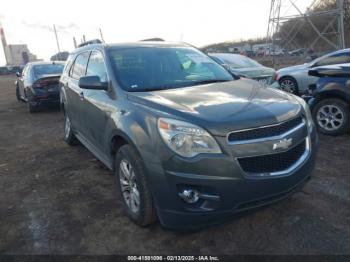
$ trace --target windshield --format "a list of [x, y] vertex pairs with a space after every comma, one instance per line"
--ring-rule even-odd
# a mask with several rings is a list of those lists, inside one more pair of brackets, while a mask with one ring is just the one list
[[229, 66], [232, 68], [238, 69], [239, 68], [261, 67], [262, 67], [262, 65], [255, 61], [249, 58], [244, 56], [231, 54], [226, 54], [228, 55], [216, 55], [218, 56], [213, 55], [213, 57], [216, 57], [220, 59], [223, 63]]
[[109, 52], [113, 69], [122, 88], [128, 91], [147, 91], [173, 88], [189, 86], [197, 84], [224, 81], [232, 81], [233, 77], [223, 68], [201, 52], [193, 48], [183, 47], [132, 47], [130, 48], [111, 49]]
[[41, 65], [37, 65], [33, 66], [34, 77], [37, 79], [45, 75], [54, 75], [61, 74], [63, 70], [64, 66], [63, 64], [43, 64]]

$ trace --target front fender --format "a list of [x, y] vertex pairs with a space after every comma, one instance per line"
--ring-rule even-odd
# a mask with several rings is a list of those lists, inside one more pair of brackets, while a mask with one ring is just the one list
[[332, 82], [325, 84], [322, 89], [318, 92], [316, 96], [315, 95], [316, 100], [320, 100], [327, 97], [335, 97], [344, 100], [349, 103], [350, 103], [350, 89], [345, 87], [342, 83]]
[[108, 133], [107, 140], [111, 147], [113, 140], [117, 135], [121, 137], [135, 148], [145, 163], [151, 162], [155, 162], [159, 163], [156, 147], [157, 142], [157, 138], [158, 132], [156, 128], [156, 124], [157, 118], [149, 114], [145, 111], [142, 111], [136, 108], [137, 112], [133, 110], [121, 111], [114, 112], [111, 116], [111, 123], [109, 124], [109, 128], [110, 132]]

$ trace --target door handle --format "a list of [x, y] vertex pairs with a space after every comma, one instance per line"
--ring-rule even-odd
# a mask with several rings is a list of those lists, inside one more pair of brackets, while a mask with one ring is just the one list
[[84, 94], [82, 90], [79, 94], [80, 99], [83, 100], [84, 100]]

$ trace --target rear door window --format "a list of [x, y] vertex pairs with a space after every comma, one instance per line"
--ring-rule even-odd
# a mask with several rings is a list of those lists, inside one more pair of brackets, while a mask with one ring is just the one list
[[71, 71], [71, 77], [78, 80], [81, 77], [86, 75], [86, 68], [89, 57], [90, 52], [85, 52], [78, 55], [74, 63], [73, 67]]

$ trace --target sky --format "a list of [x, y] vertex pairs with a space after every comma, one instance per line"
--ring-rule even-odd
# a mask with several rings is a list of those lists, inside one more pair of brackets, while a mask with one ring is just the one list
[[[96, 1], [70, 0], [49, 1], [45, 0], [18, 0], [14, 2], [7, 0], [0, 0], [0, 19], [3, 26], [8, 44], [27, 44], [31, 52], [41, 59], [48, 59], [58, 51], [52, 25], [56, 24], [61, 52], [74, 50], [73, 39], [75, 36], [79, 44], [84, 34], [87, 40], [99, 38], [99, 28], [101, 28], [105, 41], [109, 43], [136, 41], [148, 38], [159, 37], [169, 41], [183, 41], [199, 47], [212, 43], [260, 37], [266, 36], [271, 0], [100, 0]], [[294, 0], [303, 8], [307, 6], [311, 0]], [[4, 65], [5, 61], [2, 46], [0, 52], [0, 65]]]

